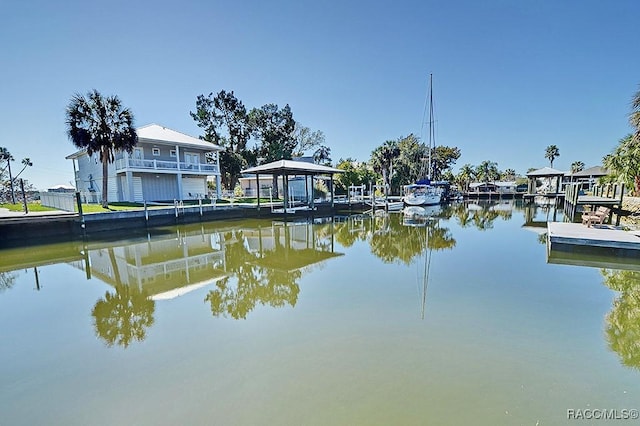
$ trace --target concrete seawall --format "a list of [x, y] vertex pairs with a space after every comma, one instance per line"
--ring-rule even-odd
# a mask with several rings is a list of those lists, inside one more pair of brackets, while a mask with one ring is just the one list
[[0, 217], [0, 248], [74, 239], [89, 235], [110, 233], [116, 235], [121, 235], [129, 230], [142, 230], [149, 228], [219, 220], [253, 218], [293, 219], [297, 217], [319, 216], [329, 216], [336, 213], [336, 209], [329, 206], [322, 206], [313, 211], [299, 211], [294, 215], [273, 214], [269, 208], [258, 209], [252, 206], [193, 206], [175, 209], [171, 208], [107, 212], [87, 214], [82, 217], [76, 213], [44, 213], [16, 214]]

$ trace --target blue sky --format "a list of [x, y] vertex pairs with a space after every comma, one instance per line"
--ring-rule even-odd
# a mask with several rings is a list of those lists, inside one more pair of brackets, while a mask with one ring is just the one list
[[457, 146], [463, 152], [454, 169], [466, 163], [476, 165], [485, 160], [497, 161], [499, 169], [512, 168], [523, 174], [528, 168], [549, 165], [544, 156], [546, 146], [556, 144], [561, 152], [553, 167], [567, 170], [575, 160], [594, 166], [631, 130], [628, 124], [631, 97], [640, 88], [640, 59], [637, 42], [638, 1], [505, 1], [301, 1], [186, 1], [178, 2], [112, 1], [108, 2], [1, 0], [0, 15], [4, 17], [0, 30], [0, 118], [0, 146], [7, 147], [18, 161], [29, 156], [35, 165], [21, 175], [41, 189], [73, 180], [72, 162], [63, 158], [76, 150], [66, 136], [64, 109], [74, 93], [85, 93], [94, 88], [106, 95], [116, 95], [133, 111], [138, 127], [154, 122], [198, 137], [200, 130], [190, 116], [198, 95], [232, 89], [249, 109], [268, 103], [290, 104], [296, 120], [313, 130], [323, 130], [335, 163], [340, 158], [368, 159], [372, 150], [383, 142], [413, 133], [420, 135], [429, 74], [433, 73], [437, 145]]

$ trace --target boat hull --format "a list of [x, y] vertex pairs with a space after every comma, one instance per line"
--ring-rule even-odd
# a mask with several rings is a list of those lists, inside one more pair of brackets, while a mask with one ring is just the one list
[[413, 185], [409, 185], [405, 186], [403, 201], [407, 206], [415, 206], [436, 205], [441, 203], [442, 199], [442, 191], [440, 188], [436, 188], [429, 185], [424, 185], [417, 184]]

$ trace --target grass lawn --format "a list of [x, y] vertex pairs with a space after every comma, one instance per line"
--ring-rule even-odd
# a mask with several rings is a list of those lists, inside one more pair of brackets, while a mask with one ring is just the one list
[[[252, 197], [247, 197], [243, 198], [236, 198], [232, 201], [235, 203], [248, 203], [257, 204], [257, 201], [255, 197], [251, 198]], [[260, 198], [260, 203], [268, 203], [272, 201], [275, 202], [281, 202], [284, 200], [280, 198], [268, 199], [270, 198]]]
[[[38, 202], [31, 202], [27, 204], [29, 212], [48, 211], [54, 211], [57, 209], [43, 206]], [[0, 203], [0, 208], [6, 208], [11, 211], [20, 212], [24, 212], [24, 204], [22, 203], [10, 204], [12, 203]]]

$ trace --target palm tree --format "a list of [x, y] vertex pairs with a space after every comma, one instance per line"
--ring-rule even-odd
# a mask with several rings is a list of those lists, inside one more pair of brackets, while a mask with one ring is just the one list
[[635, 94], [632, 100], [632, 111], [629, 118], [629, 122], [635, 131], [633, 137], [636, 142], [640, 142], [640, 89]]
[[128, 108], [123, 108], [121, 101], [116, 96], [104, 97], [95, 89], [85, 97], [76, 93], [67, 107], [66, 114], [67, 133], [73, 144], [80, 149], [85, 149], [90, 156], [97, 152], [103, 167], [102, 178], [102, 205], [104, 209], [108, 207], [107, 195], [108, 185], [108, 163], [115, 161], [115, 151], [126, 151], [131, 153], [138, 140], [137, 133], [133, 126], [134, 116]]
[[382, 174], [383, 179], [383, 183], [385, 187], [385, 196], [386, 194], [386, 189], [390, 182], [393, 172], [393, 160], [397, 158], [400, 154], [400, 151], [397, 142], [388, 140], [384, 144], [373, 151], [371, 157], [371, 162], [375, 171]]
[[11, 161], [14, 161], [14, 157], [11, 154], [6, 147], [0, 147], [0, 160], [7, 161], [7, 166], [9, 175], [10, 189], [12, 199], [12, 203], [15, 204], [15, 195], [13, 183], [13, 178], [11, 173], [11, 169], [10, 165]]
[[473, 165], [466, 163], [468, 164], [463, 165], [460, 170], [457, 176], [458, 181], [463, 185], [461, 185], [465, 191], [468, 190], [469, 184], [472, 179], [474, 179], [476, 174]]
[[484, 160], [477, 168], [476, 173], [477, 178], [482, 180], [484, 182], [488, 182], [497, 178], [499, 178], [499, 173], [497, 167], [497, 163], [488, 160]]
[[580, 161], [576, 161], [571, 164], [571, 173], [576, 173], [581, 171], [584, 170], [585, 165], [584, 162]]
[[16, 180], [24, 170], [28, 167], [34, 166], [33, 165], [33, 164], [30, 159], [31, 158], [25, 157], [21, 162], [21, 163], [23, 166], [23, 167], [20, 171], [14, 178]]
[[550, 167], [553, 168], [553, 161], [560, 155], [558, 147], [555, 145], [549, 145], [546, 149], [545, 154], [545, 158], [550, 160]]
[[514, 169], [508, 168], [510, 169], [506, 169], [501, 175], [502, 175], [501, 178], [507, 181], [512, 180], [514, 180], [516, 176], [516, 173]]
[[314, 163], [319, 164], [330, 166], [331, 162], [331, 149], [324, 145], [320, 145], [313, 154], [313, 159]]

